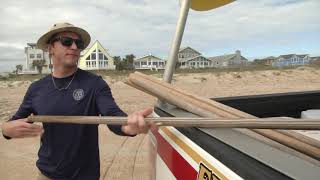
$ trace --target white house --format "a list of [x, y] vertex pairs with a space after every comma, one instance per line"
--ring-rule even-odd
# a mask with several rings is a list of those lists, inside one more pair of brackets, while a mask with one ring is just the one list
[[113, 70], [115, 69], [114, 60], [113, 58], [101, 44], [99, 41], [95, 41], [90, 47], [82, 51], [81, 54], [78, 65], [79, 67], [80, 68], [84, 70]]
[[32, 65], [34, 60], [45, 60], [45, 64], [42, 70], [42, 73], [47, 74], [51, 72], [50, 67], [49, 69], [50, 62], [48, 52], [44, 52], [43, 50], [39, 49], [36, 47], [36, 43], [27, 43], [27, 47], [25, 47], [25, 57], [26, 59], [24, 67], [23, 65], [23, 69], [22, 73], [25, 74], [37, 74], [38, 72], [37, 68]]
[[134, 59], [134, 68], [137, 69], [146, 69], [155, 70], [164, 69], [166, 64], [166, 62], [165, 60], [151, 54], [147, 55]]

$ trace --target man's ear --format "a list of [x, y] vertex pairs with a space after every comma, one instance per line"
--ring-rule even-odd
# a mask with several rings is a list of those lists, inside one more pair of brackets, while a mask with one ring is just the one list
[[47, 48], [48, 50], [49, 55], [53, 54], [53, 53], [52, 50], [53, 52], [52, 48], [53, 48], [51, 44], [48, 44]]

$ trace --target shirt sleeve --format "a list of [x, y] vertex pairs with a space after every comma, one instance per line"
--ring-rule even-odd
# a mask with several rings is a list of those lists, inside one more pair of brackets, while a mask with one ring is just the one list
[[[97, 89], [96, 96], [97, 94], [96, 100], [96, 104], [98, 108], [99, 114], [101, 114], [103, 116], [127, 116], [127, 114], [120, 109], [114, 100], [110, 88], [106, 82], [105, 82], [100, 76], [96, 85]], [[121, 127], [121, 125], [108, 125], [108, 128], [113, 132], [118, 135], [125, 136], [130, 136], [132, 135], [128, 135], [122, 132]]]
[[[33, 113], [32, 102], [32, 84], [28, 89], [25, 95], [21, 105], [20, 106], [18, 110], [9, 120], [10, 121], [19, 119], [26, 118]], [[6, 139], [11, 139], [10, 137], [3, 135]]]

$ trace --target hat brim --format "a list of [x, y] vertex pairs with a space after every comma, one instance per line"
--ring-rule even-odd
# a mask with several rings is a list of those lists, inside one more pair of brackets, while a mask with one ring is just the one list
[[191, 9], [198, 11], [205, 11], [220, 7], [230, 3], [234, 1], [235, 0], [192, 0], [191, 3]]
[[82, 40], [84, 43], [84, 48], [85, 48], [90, 44], [91, 38], [88, 32], [81, 28], [77, 27], [63, 27], [61, 28], [60, 28], [53, 30], [50, 31], [41, 36], [37, 42], [37, 47], [42, 50], [47, 51], [48, 46], [48, 42], [52, 36], [58, 33], [63, 32], [73, 32], [79, 35]]

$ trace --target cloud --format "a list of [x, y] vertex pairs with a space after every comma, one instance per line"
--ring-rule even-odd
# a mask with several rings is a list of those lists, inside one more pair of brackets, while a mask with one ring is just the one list
[[[78, 0], [55, 0], [48, 2], [40, 0], [31, 0], [27, 1], [3, 1], [0, 10], [1, 24], [0, 35], [0, 61], [7, 58], [18, 59], [24, 59], [23, 47], [30, 42], [34, 42], [56, 22], [70, 22], [87, 30], [92, 36], [92, 40], [99, 40], [104, 47], [114, 56], [119, 55], [123, 56], [132, 53], [137, 56], [152, 53], [166, 59], [175, 30], [179, 7], [179, 1], [129, 0], [94, 0], [90, 1]], [[297, 43], [303, 43], [307, 53], [315, 54], [320, 52], [319, 46], [313, 45], [320, 41], [320, 19], [318, 11], [320, 7], [320, 1], [316, 0], [261, 0], [257, 1], [247, 0], [239, 0], [220, 8], [211, 11], [201, 12], [190, 10], [183, 39], [182, 46], [190, 46], [208, 56], [230, 53], [239, 48], [246, 56], [260, 56], [277, 55], [276, 52], [285, 54], [288, 49], [294, 51], [299, 51]], [[313, 34], [313, 38], [308, 37], [307, 34]]]

